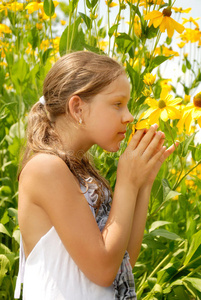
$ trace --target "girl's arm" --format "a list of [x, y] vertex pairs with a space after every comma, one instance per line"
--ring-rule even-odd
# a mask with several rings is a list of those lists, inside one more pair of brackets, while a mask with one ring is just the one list
[[101, 234], [94, 217], [84, 196], [81, 191], [78, 183], [64, 162], [58, 157], [46, 154], [39, 154], [31, 159], [23, 170], [20, 177], [20, 183], [19, 194], [24, 194], [20, 199], [20, 206], [25, 208], [28, 203], [41, 208], [49, 218], [50, 222], [55, 228], [63, 243], [72, 258], [85, 275], [92, 281], [101, 286], [107, 286], [111, 285], [116, 275], [121, 262], [128, 245], [132, 229], [136, 200], [139, 189], [146, 181], [151, 171], [165, 150], [162, 147], [156, 154], [155, 152], [160, 140], [159, 134], [156, 134], [156, 128], [152, 127], [147, 134], [143, 137], [143, 131], [138, 131], [131, 141], [125, 152], [120, 158], [117, 173], [117, 180], [111, 210], [105, 228]]

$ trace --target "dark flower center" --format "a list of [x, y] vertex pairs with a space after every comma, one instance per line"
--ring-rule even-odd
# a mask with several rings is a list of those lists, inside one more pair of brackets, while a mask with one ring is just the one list
[[193, 99], [194, 106], [199, 107], [201, 108], [201, 93], [197, 95], [199, 95], [200, 96], [195, 96]]
[[164, 100], [159, 100], [158, 107], [161, 109], [167, 106], [166, 105], [166, 104]]
[[172, 13], [171, 9], [172, 8], [169, 7], [165, 8], [162, 12], [164, 16], [170, 17]]

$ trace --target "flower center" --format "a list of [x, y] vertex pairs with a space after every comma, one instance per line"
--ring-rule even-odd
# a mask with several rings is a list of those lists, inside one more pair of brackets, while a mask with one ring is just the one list
[[166, 8], [162, 11], [162, 12], [164, 16], [170, 17], [172, 13], [171, 10], [171, 9], [172, 8], [168, 7]]
[[164, 100], [159, 100], [158, 107], [161, 109], [167, 106], [166, 105], [166, 104]]
[[201, 108], [201, 96], [200, 94], [200, 98], [197, 98], [195, 96], [193, 100], [194, 106], [199, 107]]

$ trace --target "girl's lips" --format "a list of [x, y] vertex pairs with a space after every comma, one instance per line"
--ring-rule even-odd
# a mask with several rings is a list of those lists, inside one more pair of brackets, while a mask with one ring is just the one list
[[122, 132], [120, 132], [117, 134], [122, 135], [123, 138], [125, 138], [125, 135], [126, 131]]

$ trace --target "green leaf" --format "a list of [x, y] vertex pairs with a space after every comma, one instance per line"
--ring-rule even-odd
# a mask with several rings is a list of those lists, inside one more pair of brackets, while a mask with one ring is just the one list
[[11, 237], [11, 235], [4, 225], [0, 223], [0, 233], [6, 234], [7, 236]]
[[85, 23], [88, 29], [90, 30], [92, 27], [92, 21], [88, 16], [83, 13], [79, 12], [79, 14]]
[[86, 4], [88, 9], [92, 8], [92, 4], [91, 4], [90, 0], [86, 0]]
[[175, 295], [177, 296], [177, 299], [188, 300], [189, 300], [189, 296], [187, 295], [186, 290], [184, 286], [175, 286], [173, 290]]
[[158, 31], [159, 29], [154, 27], [152, 24], [150, 27], [148, 26], [145, 27], [144, 34], [145, 38], [152, 39], [157, 36]]
[[201, 230], [200, 230], [192, 236], [192, 241], [191, 239], [190, 247], [185, 259], [184, 263], [183, 263], [185, 267], [188, 264], [192, 257], [195, 253], [198, 248], [201, 244]]
[[186, 65], [184, 64], [182, 64], [182, 72], [185, 73], [186, 73]]
[[174, 240], [181, 240], [181, 237], [180, 237], [176, 234], [168, 231], [164, 229], [155, 229], [157, 230], [153, 230], [150, 234], [153, 236], [158, 236], [163, 237], [167, 239]]
[[164, 62], [168, 60], [171, 56], [166, 57], [166, 56], [159, 55], [152, 59], [150, 65], [145, 69], [148, 69], [150, 73], [151, 71], [152, 73], [152, 70], [160, 65]]
[[193, 142], [195, 135], [195, 133], [193, 133], [190, 137], [186, 138], [182, 143], [180, 143], [177, 149], [178, 152], [180, 156], [185, 157], [188, 153], [189, 147], [192, 142]]
[[199, 278], [188, 277], [184, 279], [184, 282], [188, 282], [192, 284], [192, 286], [200, 292], [201, 292], [201, 279]]
[[10, 75], [11, 75], [11, 78], [14, 84], [18, 85], [23, 83], [26, 80], [29, 75], [29, 66], [26, 62], [23, 57], [15, 63], [12, 67]]
[[35, 27], [33, 28], [32, 28], [28, 35], [28, 41], [31, 45], [33, 50], [35, 50], [38, 45], [39, 41], [39, 37], [37, 28]]
[[104, 51], [97, 47], [94, 47], [85, 43], [83, 45], [86, 50], [96, 53], [105, 55], [104, 54], [106, 53], [102, 52]]
[[47, 16], [52, 17], [54, 14], [55, 13], [55, 9], [54, 4], [52, 0], [44, 0], [44, 4], [43, 5], [44, 11]]
[[8, 258], [4, 255], [1, 254], [0, 257], [0, 267], [1, 265], [0, 272], [0, 286], [2, 286], [2, 283], [3, 279], [5, 276], [9, 268], [10, 263], [9, 262]]
[[117, 24], [113, 25], [109, 30], [108, 33], [109, 37], [113, 37], [112, 36], [117, 28], [118, 28], [119, 24]]
[[165, 221], [156, 221], [152, 223], [149, 231], [150, 232], [156, 229], [156, 228], [170, 224], [173, 224], [171, 222]]
[[43, 53], [42, 58], [42, 62], [44, 66], [47, 60], [50, 56], [50, 55], [53, 50], [53, 48], [50, 48], [48, 49]]
[[[71, 24], [69, 29], [69, 26], [67, 26], [63, 32], [60, 40], [59, 49], [60, 55], [62, 56], [68, 52], [69, 50], [80, 51], [78, 50], [83, 50], [84, 48], [83, 44], [85, 43], [85, 37], [81, 27], [78, 26], [80, 25], [82, 18], [80, 17], [79, 16], [75, 22], [76, 23]], [[68, 49], [68, 46], [69, 48], [71, 44], [71, 49]]]

